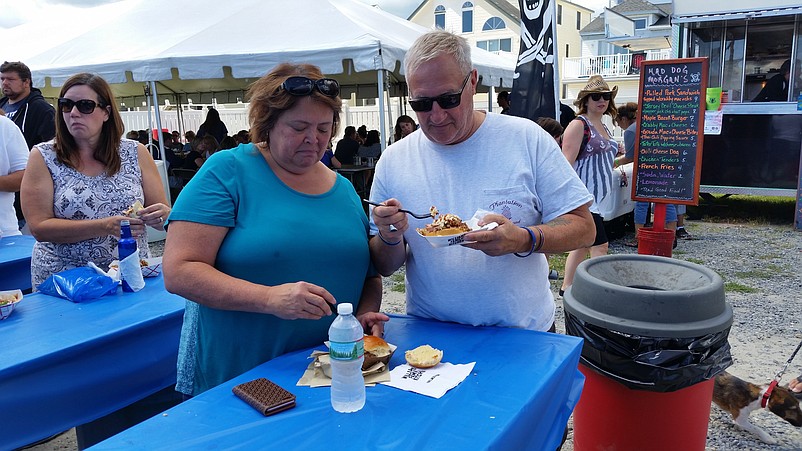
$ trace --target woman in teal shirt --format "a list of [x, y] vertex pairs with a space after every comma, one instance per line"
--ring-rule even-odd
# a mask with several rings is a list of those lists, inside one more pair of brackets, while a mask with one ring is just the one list
[[[200, 305], [194, 318], [186, 314], [181, 358], [195, 368], [183, 377], [191, 379], [193, 396], [286, 352], [322, 344], [334, 316], [332, 306], [338, 302], [352, 302], [366, 332], [381, 335], [387, 316], [378, 312], [381, 304], [381, 281], [370, 265], [367, 216], [351, 184], [319, 162], [337, 128], [341, 106], [337, 81], [324, 78], [316, 66], [281, 64], [251, 87], [250, 123], [253, 142], [212, 156], [180, 194], [170, 217], [164, 257], [164, 273], [166, 289]], [[179, 387], [188, 383], [179, 376]], [[191, 346], [192, 337], [197, 337], [197, 345]]]

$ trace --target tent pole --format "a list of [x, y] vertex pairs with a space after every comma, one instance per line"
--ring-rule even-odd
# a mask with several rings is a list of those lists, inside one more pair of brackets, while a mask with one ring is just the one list
[[148, 134], [147, 132], [148, 140], [148, 150], [152, 155], [153, 137], [152, 130], [153, 126], [151, 104], [151, 98], [150, 85], [146, 83], [144, 87], [144, 92], [147, 103], [148, 119]]
[[490, 86], [488, 90], [488, 112], [492, 112], [493, 110], [493, 103], [492, 103], [494, 95], [495, 90], [493, 86]]
[[[151, 86], [151, 94], [153, 97], [153, 101], [154, 111], [158, 133], [158, 137], [162, 135], [162, 125], [158, 101], [156, 83], [152, 81], [148, 82]], [[164, 146], [163, 139], [158, 139], [159, 147], [159, 159], [164, 160]]]
[[380, 118], [380, 131], [382, 151], [386, 150], [386, 139], [388, 135], [386, 133], [386, 123], [387, 117], [385, 113], [385, 70], [381, 69], [377, 71], [378, 87], [379, 110]]
[[[388, 84], [387, 95], [387, 108], [388, 118], [387, 122], [389, 126], [389, 134], [393, 135], [392, 138], [394, 138], [394, 124], [393, 115], [392, 100], [390, 90]], [[390, 137], [386, 137], [382, 139], [383, 146], [389, 145], [389, 141]]]

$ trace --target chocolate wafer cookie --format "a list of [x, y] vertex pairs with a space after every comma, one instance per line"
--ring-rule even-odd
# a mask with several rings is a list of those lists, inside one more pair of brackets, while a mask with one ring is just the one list
[[239, 397], [264, 415], [268, 416], [294, 407], [296, 398], [293, 394], [269, 380], [264, 378], [260, 378], [255, 380], [235, 386], [232, 390], [234, 394]]

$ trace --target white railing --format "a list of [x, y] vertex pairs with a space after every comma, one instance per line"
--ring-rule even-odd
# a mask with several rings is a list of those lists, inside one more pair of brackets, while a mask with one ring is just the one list
[[[236, 134], [240, 130], [249, 130], [247, 112], [247, 108], [243, 108], [225, 109], [218, 109], [221, 119], [225, 123], [230, 135]], [[121, 115], [124, 125], [125, 131], [136, 130], [146, 130], [150, 128], [148, 121], [148, 111], [121, 111]], [[183, 126], [181, 129], [185, 131], [189, 130], [196, 131], [204, 121], [206, 116], [206, 110], [187, 110], [182, 111], [183, 121]], [[179, 130], [179, 118], [176, 109], [168, 110], [161, 109], [160, 113], [162, 128], [166, 129], [170, 131]], [[151, 119], [153, 122], [153, 128], [156, 128], [155, 119], [151, 114]]]
[[661, 60], [671, 58], [671, 49], [664, 49], [660, 50], [651, 50], [640, 53], [588, 56], [568, 58], [564, 59], [562, 79], [577, 79], [586, 78], [594, 74], [599, 74], [606, 78], [611, 77], [624, 77], [628, 76], [635, 77], [639, 77], [638, 64], [640, 60]]

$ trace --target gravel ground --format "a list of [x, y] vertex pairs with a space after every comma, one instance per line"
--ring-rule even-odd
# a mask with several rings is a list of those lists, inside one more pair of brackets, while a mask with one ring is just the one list
[[[674, 251], [674, 257], [706, 266], [721, 275], [727, 287], [726, 298], [734, 311], [734, 319], [729, 338], [732, 349], [733, 365], [727, 370], [736, 376], [759, 384], [768, 382], [783, 365], [802, 338], [799, 309], [802, 304], [802, 232], [794, 231], [791, 226], [710, 223], [693, 221], [686, 225], [695, 240], [682, 240]], [[754, 435], [737, 430], [728, 415], [713, 404], [711, 411], [706, 450], [726, 451], [739, 450], [802, 450], [802, 439], [798, 430], [778, 417], [766, 411], [753, 412], [752, 421], [778, 440], [780, 444], [768, 446], [762, 443]], [[384, 279], [383, 311], [404, 314], [403, 268], [394, 275]], [[73, 430], [33, 449], [37, 450], [53, 450], [76, 449]], [[632, 234], [611, 243], [610, 254], [635, 253], [636, 249], [623, 245], [635, 238]], [[557, 295], [558, 283], [553, 281], [552, 287], [557, 303], [557, 332], [564, 332], [562, 301]], [[790, 365], [782, 384], [799, 374], [802, 367], [802, 355]], [[573, 451], [571, 423], [569, 423], [569, 438], [562, 450]], [[161, 255], [162, 242], [151, 244], [154, 255]]]

